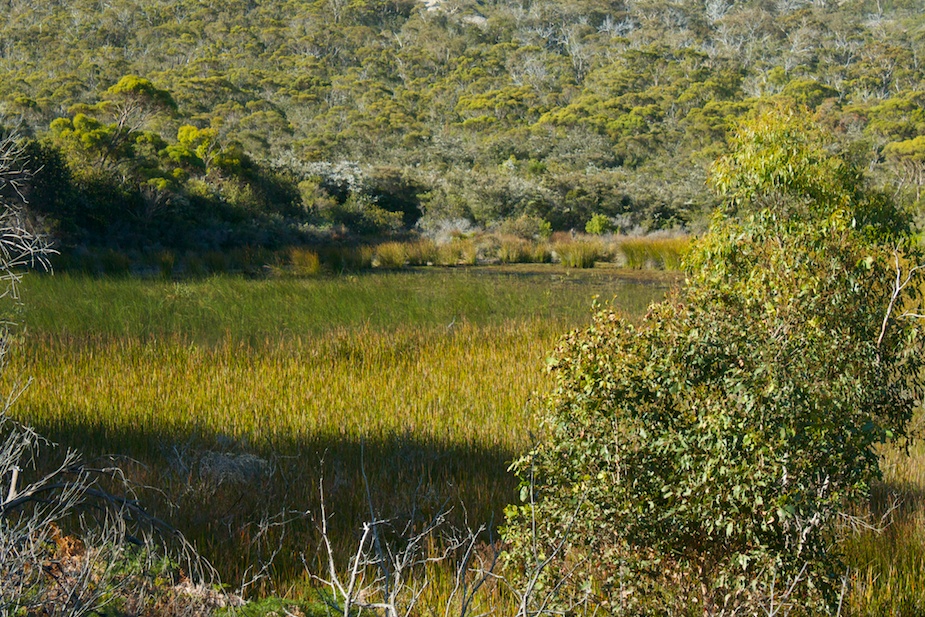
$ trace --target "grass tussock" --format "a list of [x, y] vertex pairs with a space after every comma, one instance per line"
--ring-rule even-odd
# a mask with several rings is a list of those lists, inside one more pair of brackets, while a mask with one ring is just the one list
[[572, 238], [566, 236], [557, 239], [554, 235], [552, 250], [562, 264], [569, 268], [593, 268], [596, 262], [607, 260], [610, 255], [609, 248], [605, 240], [593, 236]]
[[644, 237], [623, 238], [619, 242], [619, 250], [623, 257], [626, 267], [634, 269], [652, 268], [674, 270], [680, 269], [682, 260], [690, 244], [690, 238], [686, 236], [668, 237], [650, 236]]
[[372, 262], [372, 266], [387, 269], [395, 269], [403, 267], [407, 261], [407, 253], [404, 244], [399, 242], [386, 242], [376, 246], [374, 255]]
[[438, 248], [435, 242], [426, 238], [422, 238], [417, 240], [405, 243], [405, 253], [407, 263], [412, 266], [423, 266], [434, 265], [438, 259]]
[[318, 253], [309, 249], [298, 247], [293, 247], [288, 251], [289, 260], [289, 264], [293, 273], [300, 276], [315, 276], [321, 273], [322, 269], [322, 265]]

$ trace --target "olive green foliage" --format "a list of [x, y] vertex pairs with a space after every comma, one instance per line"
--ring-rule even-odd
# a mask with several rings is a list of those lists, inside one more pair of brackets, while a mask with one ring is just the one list
[[483, 228], [525, 216], [548, 221], [553, 230], [583, 230], [594, 215], [608, 216], [621, 231], [703, 227], [716, 199], [703, 185], [708, 164], [723, 148], [730, 123], [766, 99], [786, 99], [802, 103], [853, 147], [856, 163], [873, 168], [877, 183], [893, 183], [903, 200], [912, 200], [922, 183], [910, 180], [904, 157], [883, 156], [885, 146], [922, 135], [923, 15], [916, 3], [861, 0], [807, 2], [650, 0], [645, 2], [530, 0], [522, 2], [289, 0], [155, 3], [126, 0], [44, 3], [10, 0], [0, 23], [0, 123], [18, 126], [65, 159], [68, 172], [58, 192], [71, 206], [38, 198], [31, 203], [69, 245], [91, 244], [228, 247], [357, 234], [389, 235], [462, 217]]
[[714, 217], [709, 233], [695, 244], [687, 260], [688, 284], [652, 308], [637, 327], [610, 310], [600, 310], [590, 328], [564, 338], [549, 366], [557, 386], [545, 414], [545, 440], [514, 465], [523, 482], [525, 503], [509, 508], [508, 532], [514, 562], [525, 568], [565, 539], [568, 548], [545, 572], [552, 579], [577, 566], [574, 593], [595, 595], [615, 612], [718, 615], [738, 610], [753, 614], [788, 605], [806, 613], [836, 609], [846, 573], [840, 550], [838, 522], [868, 495], [871, 483], [880, 476], [876, 446], [903, 436], [924, 387], [919, 322], [901, 315], [919, 302], [916, 285], [896, 288], [897, 267], [901, 281], [922, 256], [906, 242], [906, 219], [887, 199], [867, 187], [858, 171], [830, 151], [821, 131], [799, 112], [776, 107], [743, 123], [732, 143], [732, 152], [715, 163], [711, 181], [727, 206]]

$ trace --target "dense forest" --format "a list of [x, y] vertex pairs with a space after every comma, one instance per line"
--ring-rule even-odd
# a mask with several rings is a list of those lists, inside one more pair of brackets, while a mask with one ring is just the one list
[[836, 136], [845, 154], [911, 207], [919, 203], [925, 172], [925, 17], [917, 0], [271, 0], [2, 0], [0, 12], [0, 126], [23, 137], [23, 150], [36, 174], [26, 196], [34, 213], [66, 250], [92, 246], [218, 249], [239, 246], [282, 246], [364, 235], [386, 236], [514, 225], [521, 231], [582, 229], [593, 216], [624, 233], [681, 228], [700, 230], [714, 202], [704, 183], [709, 165], [723, 149], [733, 120], [774, 98], [801, 104]]

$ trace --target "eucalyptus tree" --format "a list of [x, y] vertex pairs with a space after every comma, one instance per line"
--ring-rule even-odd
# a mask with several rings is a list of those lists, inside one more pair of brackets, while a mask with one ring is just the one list
[[710, 182], [724, 202], [686, 260], [687, 282], [634, 325], [610, 310], [599, 310], [591, 327], [564, 338], [549, 365], [556, 386], [544, 413], [545, 433], [536, 448], [513, 465], [522, 480], [524, 503], [509, 508], [507, 533], [514, 563], [533, 573], [543, 563], [547, 586], [570, 578], [564, 598], [584, 597], [620, 613], [780, 614], [796, 606], [809, 613], [836, 611], [846, 570], [839, 553], [839, 523], [853, 515], [880, 474], [876, 446], [903, 437], [924, 389], [917, 273], [923, 261], [909, 235], [909, 219], [885, 196], [869, 188], [860, 172], [828, 149], [825, 136], [800, 110], [775, 108], [743, 122], [732, 142], [732, 152], [715, 162]]

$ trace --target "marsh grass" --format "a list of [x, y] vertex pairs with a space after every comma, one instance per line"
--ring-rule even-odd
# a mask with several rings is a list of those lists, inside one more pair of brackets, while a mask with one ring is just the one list
[[559, 262], [564, 266], [570, 268], [592, 268], [599, 261], [609, 260], [610, 256], [609, 247], [606, 241], [594, 236], [571, 238], [566, 237], [557, 238], [554, 234], [553, 239], [552, 250], [558, 257]]
[[[322, 268], [320, 258], [316, 252], [309, 249], [298, 247], [289, 248], [288, 255], [288, 260], [293, 273], [302, 276], [314, 276], [320, 274]], [[201, 271], [197, 271], [192, 274], [201, 274]]]
[[[512, 496], [513, 482], [505, 473], [506, 462], [529, 444], [529, 402], [534, 391], [542, 390], [540, 360], [556, 337], [556, 330], [543, 322], [480, 327], [458, 323], [452, 328], [409, 328], [383, 332], [366, 329], [329, 331], [326, 335], [249, 344], [226, 341], [199, 346], [180, 336], [143, 342], [86, 338], [33, 339], [21, 357], [36, 381], [21, 400], [20, 412], [53, 440], [79, 448], [91, 458], [111, 454], [128, 456], [140, 463], [132, 480], [164, 490], [178, 508], [173, 513], [155, 492], [146, 497], [192, 538], [232, 581], [258, 560], [250, 544], [257, 521], [276, 510], [318, 511], [318, 481], [327, 470], [329, 507], [343, 524], [352, 525], [368, 513], [360, 461], [364, 458], [371, 489], [384, 516], [407, 516], [412, 503], [429, 512], [448, 499], [465, 504], [474, 520], [491, 520]], [[261, 462], [253, 475], [217, 477], [203, 469], [204, 457], [219, 454], [232, 464], [242, 455], [258, 456], [272, 472], [264, 477]], [[294, 555], [312, 545], [310, 527], [291, 531], [299, 538]], [[288, 579], [301, 571], [300, 564], [280, 561], [280, 574]]]
[[403, 267], [407, 261], [407, 252], [404, 244], [400, 242], [386, 242], [376, 246], [372, 262], [372, 266], [387, 269], [395, 269]]
[[666, 237], [656, 236], [644, 236], [619, 239], [619, 250], [622, 254], [626, 267], [634, 269], [653, 268], [675, 270], [680, 268], [683, 257], [689, 246], [691, 239], [687, 236]]
[[632, 277], [618, 270], [604, 268], [581, 273], [552, 266], [527, 264], [517, 266], [444, 269], [411, 269], [401, 272], [376, 272], [343, 276], [297, 279], [250, 279], [234, 276], [175, 281], [59, 275], [29, 277], [22, 286], [23, 303], [17, 315], [9, 316], [22, 324], [29, 335], [135, 340], [182, 336], [200, 344], [226, 340], [260, 343], [267, 339], [284, 340], [296, 335], [325, 333], [341, 328], [391, 329], [401, 327], [434, 327], [464, 322], [479, 326], [522, 320], [542, 319], [571, 324], [587, 322], [592, 295], [614, 303], [630, 314], [641, 314], [676, 278], [668, 275]]
[[884, 479], [873, 486], [869, 510], [860, 512], [880, 529], [862, 529], [859, 533], [849, 534], [845, 546], [846, 554], [852, 570], [850, 578], [851, 590], [848, 607], [852, 615], [886, 616], [925, 615], [925, 444], [921, 439], [921, 416], [918, 420], [918, 438], [906, 447], [896, 446], [885, 448], [881, 456]]
[[618, 273], [599, 270], [579, 274], [554, 267], [522, 267], [440, 270], [426, 269], [321, 278], [252, 280], [228, 276], [181, 282], [72, 276], [31, 277], [26, 284], [21, 340], [6, 376], [29, 374], [35, 381], [16, 406], [18, 414], [55, 440], [93, 457], [117, 456], [138, 486], [143, 500], [189, 536], [231, 582], [271, 552], [278, 540], [285, 544], [272, 569], [275, 584], [297, 584], [302, 575], [301, 553], [311, 559], [319, 541], [310, 515], [293, 518], [283, 538], [261, 530], [260, 521], [283, 512], [318, 513], [320, 479], [324, 479], [338, 549], [348, 552], [358, 523], [368, 518], [363, 469], [380, 516], [400, 519], [454, 505], [456, 521], [501, 522], [503, 507], [514, 498], [514, 482], [507, 470], [510, 460], [529, 446], [535, 397], [544, 392], [543, 361], [563, 331], [587, 321], [592, 295], [600, 295], [636, 315], [665, 292], [669, 279], [625, 282]]
[[[517, 266], [443, 269], [427, 268], [332, 277], [257, 279], [221, 276], [180, 282], [79, 276], [29, 277], [23, 288], [24, 307], [10, 318], [23, 323], [3, 385], [9, 390], [13, 376], [31, 376], [35, 380], [13, 409], [56, 441], [110, 465], [112, 454], [139, 487], [140, 498], [191, 538], [231, 582], [282, 546], [267, 583], [253, 591], [311, 595], [300, 554], [317, 566], [319, 483], [323, 478], [337, 550], [346, 555], [355, 545], [357, 525], [370, 517], [363, 476], [365, 470], [378, 515], [399, 520], [453, 506], [453, 522], [501, 522], [503, 507], [516, 499], [514, 482], [506, 466], [530, 445], [535, 403], [549, 385], [541, 367], [562, 332], [587, 322], [592, 295], [639, 316], [676, 278], [669, 273], [621, 271], [607, 266], [582, 271], [526, 264]], [[901, 447], [883, 451], [884, 482], [875, 486], [868, 516], [874, 522], [899, 499], [886, 530], [848, 534], [844, 547], [851, 568], [847, 615], [925, 615], [925, 444], [914, 441], [907, 454]], [[448, 592], [438, 583], [449, 574], [435, 570], [426, 605], [440, 605]], [[285, 510], [290, 523], [283, 529], [260, 525]], [[504, 603], [503, 591], [493, 590], [488, 598]]]
[[53, 263], [55, 271], [63, 273], [119, 276], [129, 275], [178, 280], [225, 274], [242, 274], [252, 277], [281, 276], [312, 277], [322, 273], [333, 274], [357, 273], [373, 268], [400, 269], [406, 266], [457, 266], [548, 262], [557, 261], [568, 268], [591, 268], [597, 263], [618, 263], [633, 268], [679, 269], [681, 258], [688, 242], [688, 238], [657, 236], [626, 238], [557, 232], [550, 237], [525, 237], [494, 230], [444, 238], [439, 242], [426, 237], [411, 237], [368, 244], [347, 242], [314, 247], [298, 246], [275, 249], [242, 247], [226, 251], [187, 252], [177, 253], [169, 250], [120, 252], [109, 249], [84, 249], [55, 256]]
[[422, 238], [417, 240], [405, 243], [406, 260], [409, 265], [416, 266], [423, 266], [436, 264], [438, 259], [438, 248], [435, 242], [426, 238]]

